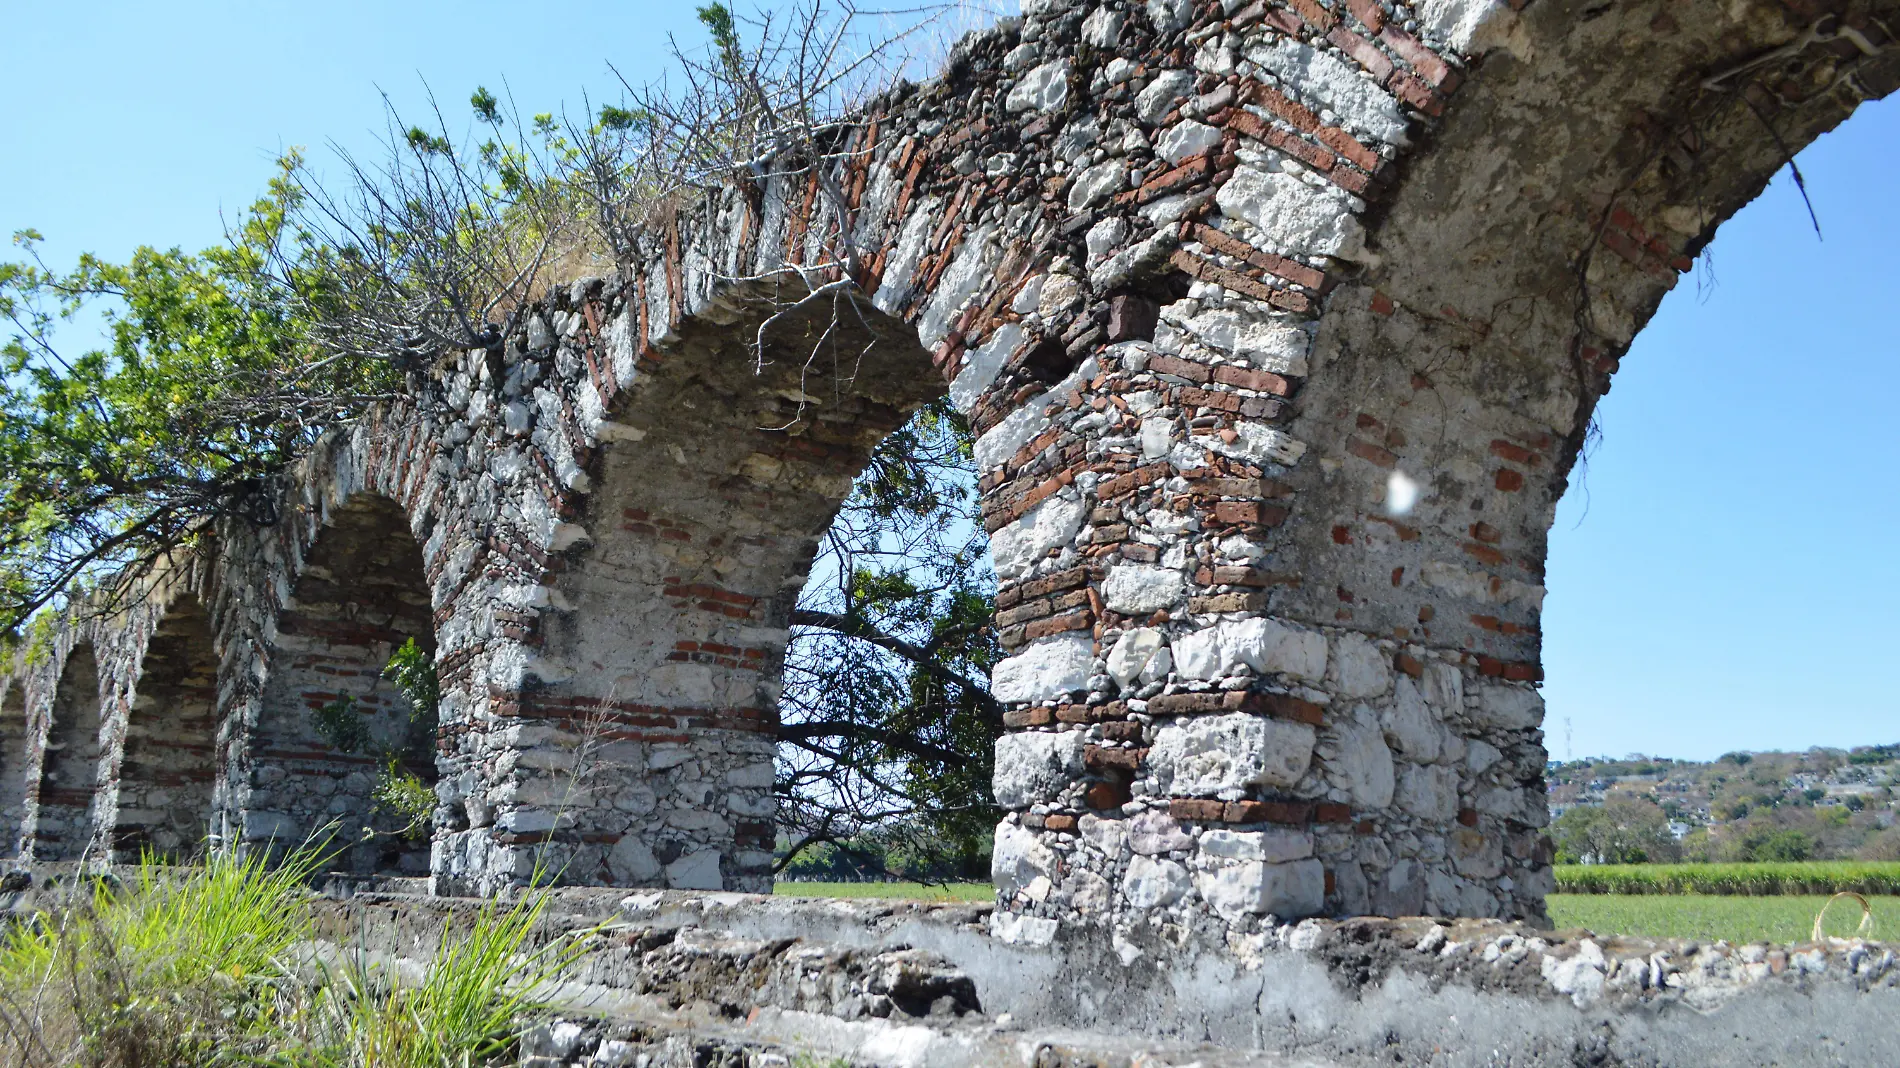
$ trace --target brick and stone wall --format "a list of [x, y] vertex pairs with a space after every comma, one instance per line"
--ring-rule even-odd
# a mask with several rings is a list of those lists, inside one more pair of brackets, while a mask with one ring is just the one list
[[[374, 676], [393, 644], [411, 636], [432, 649], [444, 684], [430, 870], [438, 892], [488, 893], [544, 873], [574, 883], [758, 890], [769, 885], [774, 711], [789, 613], [824, 528], [874, 444], [943, 390], [972, 420], [1006, 659], [992, 680], [1012, 731], [997, 747], [999, 935], [1045, 942], [1063, 925], [1253, 935], [1271, 917], [1421, 913], [1539, 920], [1548, 886], [1538, 650], [1546, 533], [1596, 406], [1631, 338], [1715, 231], [1797, 149], [1900, 82], [1900, 3], [1815, 0], [1030, 2], [1020, 17], [961, 42], [940, 78], [886, 92], [837, 136], [835, 168], [742, 178], [661, 220], [626, 275], [564, 284], [517, 317], [494, 349], [443, 353], [407, 400], [328, 442], [283, 481], [266, 522], [230, 521], [135, 611], [75, 619], [16, 672], [26, 735], [23, 852], [39, 857], [187, 833], [197, 816], [158, 816], [148, 718], [202, 734], [206, 680], [216, 677], [208, 826], [215, 841], [250, 848], [296, 840], [329, 820], [367, 824], [365, 769], [317, 745], [308, 710], [347, 693], [386, 729], [397, 705]], [[140, 664], [187, 603], [210, 636]], [[422, 856], [379, 845], [353, 851], [352, 870], [420, 870]], [[166, 756], [164, 782], [201, 783], [206, 750], [188, 741]], [[81, 647], [100, 665], [95, 686], [74, 666]], [[834, 266], [844, 240], [858, 250], [855, 275]]]

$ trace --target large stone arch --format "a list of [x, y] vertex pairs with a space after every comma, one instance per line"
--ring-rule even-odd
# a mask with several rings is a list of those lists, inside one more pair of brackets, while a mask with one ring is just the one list
[[[326, 513], [299, 565], [279, 614], [257, 720], [248, 727], [251, 770], [246, 816], [252, 829], [273, 826], [267, 837], [278, 850], [329, 837], [338, 870], [354, 874], [396, 873], [418, 875], [427, 873], [427, 847], [389, 835], [398, 828], [375, 813], [372, 794], [383, 770], [379, 749], [400, 747], [409, 727], [410, 707], [382, 675], [394, 651], [412, 638], [429, 658], [436, 652], [432, 606], [421, 549], [409, 531], [409, 517], [399, 503], [385, 496], [360, 491], [347, 494]], [[317, 727], [317, 712], [338, 703], [340, 718], [361, 717], [369, 741], [342, 748]], [[407, 769], [433, 783], [433, 763]]]
[[91, 842], [94, 809], [99, 787], [105, 693], [99, 657], [93, 642], [77, 643], [63, 656], [43, 730], [42, 754], [35, 789], [34, 860], [73, 861], [83, 859]]
[[442, 353], [405, 401], [332, 438], [283, 482], [275, 514], [224, 520], [205, 595], [220, 653], [220, 834], [255, 844], [289, 830], [275, 787], [291, 762], [271, 726], [309, 703], [288, 693], [308, 636], [298, 607], [321, 536], [363, 493], [383, 496], [416, 544], [443, 687], [433, 874], [437, 891], [493, 891], [531, 879], [763, 889], [773, 683], [787, 609], [815, 538], [876, 438], [943, 388], [970, 417], [999, 576], [999, 635], [1010, 654], [993, 681], [1012, 733], [998, 746], [998, 931], [1040, 940], [1067, 923], [1212, 925], [1243, 936], [1272, 916], [1416, 912], [1539, 918], [1548, 884], [1537, 625], [1550, 514], [1619, 354], [1708, 236], [1800, 146], [1900, 81], [1895, 0], [1324, 0], [1036, 2], [1018, 19], [963, 41], [941, 78], [885, 93], [824, 141], [816, 175], [799, 157], [668, 209], [621, 275], [566, 284], [515, 317], [494, 348]]
[[172, 598], [146, 640], [137, 660], [139, 674], [132, 686], [117, 754], [112, 822], [101, 830], [112, 860], [134, 863], [146, 854], [173, 861], [201, 856], [212, 830], [213, 792], [217, 776], [217, 659], [209, 616], [197, 595], [181, 591]]

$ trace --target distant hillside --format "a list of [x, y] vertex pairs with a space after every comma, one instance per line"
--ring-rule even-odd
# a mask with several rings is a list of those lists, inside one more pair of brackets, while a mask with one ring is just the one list
[[1900, 786], [1900, 743], [1842, 749], [1816, 748], [1803, 752], [1731, 752], [1710, 763], [1635, 755], [1619, 760], [1597, 758], [1549, 764], [1546, 771], [1553, 831], [1562, 859], [1622, 861], [1712, 860], [1900, 859], [1900, 827], [1895, 827]]

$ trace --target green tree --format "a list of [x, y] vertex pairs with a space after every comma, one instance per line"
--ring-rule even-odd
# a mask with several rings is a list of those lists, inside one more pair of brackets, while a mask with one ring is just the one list
[[1680, 845], [1670, 833], [1663, 810], [1652, 801], [1617, 798], [1600, 805], [1571, 808], [1552, 826], [1552, 836], [1558, 847], [1560, 861], [1567, 863], [1637, 863], [1674, 861], [1681, 857]]
[[[330, 356], [307, 344], [309, 319], [337, 300], [335, 256], [294, 222], [304, 195], [291, 177], [299, 159], [285, 157], [269, 191], [240, 218], [226, 245], [197, 253], [141, 247], [123, 264], [83, 255], [73, 271], [53, 271], [38, 256], [39, 234], [27, 230], [14, 236], [27, 259], [0, 265], [0, 311], [13, 327], [0, 352], [0, 629], [15, 630], [35, 611], [79, 584], [131, 565], [146, 565], [192, 537], [208, 520], [231, 515], [272, 522], [267, 481], [327, 429], [402, 389], [402, 377], [384, 362]], [[59, 345], [58, 326], [95, 313], [105, 324], [104, 344], [74, 353]]]

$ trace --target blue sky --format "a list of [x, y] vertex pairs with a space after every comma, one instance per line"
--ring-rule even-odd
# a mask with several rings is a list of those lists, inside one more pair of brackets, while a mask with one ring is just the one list
[[[1900, 219], [1889, 178], [1900, 161], [1900, 100], [1872, 105], [1799, 157], [1827, 239], [1818, 243], [1785, 172], [1762, 198], [1724, 226], [1713, 248], [1716, 285], [1703, 297], [1685, 280], [1627, 357], [1600, 415], [1605, 433], [1582, 484], [1564, 501], [1552, 540], [1545, 622], [1549, 747], [1555, 756], [1641, 752], [1704, 759], [1734, 748], [1800, 748], [1900, 740], [1900, 704], [1894, 680], [1900, 642], [1900, 447], [1893, 432], [1900, 389], [1900, 340], [1891, 324], [1900, 291]], [[138, 244], [202, 248], [262, 189], [283, 149], [305, 145], [321, 163], [332, 140], [361, 153], [381, 127], [383, 91], [406, 113], [420, 112], [426, 79], [458, 126], [472, 88], [510, 89], [524, 114], [618, 94], [607, 63], [639, 82], [663, 69], [666, 32], [699, 41], [691, 3], [444, 3], [291, 5], [234, 3], [15, 5], [0, 50], [17, 102], [0, 115], [0, 231], [38, 227], [54, 265], [87, 250], [121, 258]]]

